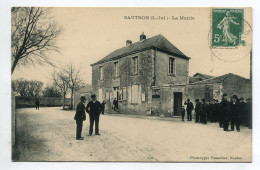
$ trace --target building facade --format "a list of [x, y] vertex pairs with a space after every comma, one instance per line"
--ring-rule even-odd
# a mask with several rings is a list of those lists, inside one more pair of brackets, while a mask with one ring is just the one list
[[106, 108], [111, 110], [112, 106], [113, 100], [117, 100], [120, 113], [127, 113], [150, 114], [152, 110], [157, 110], [154, 106], [162, 103], [160, 89], [165, 86], [174, 85], [182, 86], [187, 85], [189, 81], [188, 72], [190, 58], [186, 56], [165, 38], [161, 34], [147, 39], [143, 33], [140, 37], [140, 41], [132, 44], [129, 40], [126, 42], [126, 46], [115, 51], [110, 54], [96, 63], [92, 64], [92, 92], [97, 94], [99, 102], [105, 100], [107, 104]]
[[190, 58], [185, 55], [164, 37], [160, 34], [150, 38], [146, 39], [146, 35], [142, 34], [139, 41], [135, 43], [129, 40], [126, 41], [126, 46], [116, 50], [92, 65], [92, 93], [97, 94], [99, 102], [106, 101], [106, 109], [111, 110], [115, 99], [118, 103], [118, 110], [120, 113], [137, 114], [163, 114], [166, 116], [177, 116], [181, 115], [181, 108], [186, 100], [190, 99], [193, 103], [195, 99], [200, 99], [204, 98], [209, 100], [216, 99], [220, 100], [223, 93], [231, 95], [235, 94], [245, 98], [251, 97], [252, 81], [233, 74], [227, 74], [219, 77], [215, 77], [199, 73], [196, 73], [193, 77], [189, 77], [189, 62]]

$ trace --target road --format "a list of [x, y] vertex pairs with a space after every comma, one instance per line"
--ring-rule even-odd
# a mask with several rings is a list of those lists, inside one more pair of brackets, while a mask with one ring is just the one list
[[75, 140], [76, 125], [73, 119], [75, 111], [64, 111], [59, 108], [40, 108], [37, 112], [34, 108], [16, 109], [17, 121], [17, 141], [18, 145], [14, 152], [13, 160], [18, 161], [146, 161], [176, 162], [191, 161], [196, 161], [201, 162], [208, 161], [212, 162], [216, 161], [223, 162], [228, 161], [249, 162], [252, 158], [251, 152], [252, 148], [252, 130], [245, 127], [241, 127], [241, 132], [225, 132], [218, 127], [217, 123], [210, 123], [206, 125], [199, 124], [192, 122], [183, 122], [178, 118], [172, 118], [161, 120], [155, 117], [143, 116], [136, 117], [128, 115], [101, 115], [100, 122], [100, 130], [101, 136], [92, 135], [87, 137], [89, 126], [88, 120], [84, 122], [83, 131], [84, 141], [79, 141]]

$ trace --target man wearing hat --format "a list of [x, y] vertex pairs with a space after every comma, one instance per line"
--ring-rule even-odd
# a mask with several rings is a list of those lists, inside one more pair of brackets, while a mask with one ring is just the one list
[[187, 115], [187, 119], [188, 121], [192, 121], [192, 114], [191, 116], [192, 111], [194, 108], [192, 101], [191, 103], [189, 98], [188, 100], [187, 98], [187, 102], [186, 100], [184, 104], [188, 106], [186, 107]]
[[228, 131], [229, 121], [230, 117], [229, 119], [230, 112], [229, 114], [230, 110], [230, 105], [227, 99], [227, 94], [223, 94], [222, 100], [220, 104], [221, 108], [223, 124], [223, 129], [224, 131]]
[[86, 100], [85, 96], [81, 96], [81, 102], [77, 105], [76, 112], [75, 117], [74, 115], [74, 120], [76, 120], [77, 127], [76, 130], [76, 140], [82, 140], [85, 138], [81, 137], [82, 128], [83, 124], [83, 120], [84, 121], [86, 120], [85, 107], [84, 102], [85, 104]]
[[236, 129], [239, 133], [240, 129], [240, 121], [239, 106], [239, 102], [237, 96], [238, 95], [233, 95], [232, 97], [232, 101], [230, 103], [230, 117], [231, 127], [231, 131], [234, 131], [234, 124], [236, 127]]
[[201, 113], [200, 122], [204, 124], [207, 124], [207, 110], [208, 112], [206, 101], [204, 97], [202, 100], [201, 109]]
[[100, 102], [96, 100], [96, 95], [94, 94], [91, 95], [92, 101], [90, 101], [87, 105], [86, 110], [89, 115], [90, 121], [89, 136], [91, 136], [93, 132], [93, 126], [95, 122], [95, 133], [96, 135], [100, 135], [99, 132], [99, 118], [101, 111], [101, 106]]
[[201, 102], [200, 104], [199, 99], [196, 99], [195, 102], [196, 103], [195, 108], [195, 112], [196, 116], [195, 121], [196, 123], [200, 122], [201, 107]]

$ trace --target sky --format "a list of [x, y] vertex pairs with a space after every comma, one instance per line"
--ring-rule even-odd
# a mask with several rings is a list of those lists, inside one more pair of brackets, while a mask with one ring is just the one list
[[[211, 50], [209, 42], [209, 33], [211, 29], [211, 12], [210, 8], [81, 8], [54, 8], [52, 13], [59, 25], [63, 26], [63, 31], [57, 42], [60, 48], [60, 53], [50, 53], [49, 56], [57, 66], [71, 62], [77, 67], [80, 68], [85, 82], [91, 85], [92, 73], [90, 64], [94, 63], [101, 59], [113, 51], [124, 46], [126, 40], [132, 40], [133, 43], [139, 41], [139, 36], [143, 31], [147, 38], [160, 34], [166, 38], [187, 56], [190, 57], [189, 74], [191, 76], [198, 72], [215, 76], [222, 75], [228, 73], [233, 73], [248, 78], [250, 77], [250, 57], [249, 52], [251, 48], [251, 37], [247, 35], [247, 46], [236, 49], [219, 49]], [[54, 68], [47, 65], [40, 66], [36, 66], [18, 67], [12, 75], [12, 79], [21, 78], [32, 80], [39, 80], [44, 82], [45, 84], [50, 83], [50, 74]], [[152, 16], [159, 17], [157, 16], [177, 17], [181, 16], [194, 17], [194, 20], [146, 20], [124, 19], [125, 16]], [[245, 20], [251, 25], [251, 14], [249, 8], [245, 12]], [[221, 59], [230, 59], [230, 56], [239, 60], [235, 62], [229, 62]]]

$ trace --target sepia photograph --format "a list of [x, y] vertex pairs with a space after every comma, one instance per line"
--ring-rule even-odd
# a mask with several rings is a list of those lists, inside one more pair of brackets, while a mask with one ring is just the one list
[[226, 162], [251, 163], [253, 159], [252, 152], [252, 132], [253, 128], [252, 103], [252, 60], [253, 56], [252, 43], [252, 7], [246, 7], [56, 7], [17, 7], [11, 7], [11, 116], [11, 158], [13, 162], [60, 162], [64, 161], [89, 162]]

